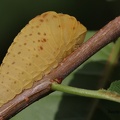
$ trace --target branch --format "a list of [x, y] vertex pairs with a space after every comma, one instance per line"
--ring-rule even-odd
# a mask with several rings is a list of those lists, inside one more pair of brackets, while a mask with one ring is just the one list
[[51, 84], [55, 81], [55, 79], [59, 80], [57, 82], [61, 83], [63, 79], [75, 69], [86, 60], [103, 47], [116, 39], [120, 36], [120, 16], [116, 18], [101, 29], [92, 37], [86, 42], [84, 43], [77, 49], [62, 61], [57, 68], [52, 70], [49, 74], [43, 77], [42, 80], [35, 82], [32, 88], [25, 90], [20, 94], [18, 95], [13, 99], [4, 105], [0, 108], [0, 120], [5, 120], [10, 118], [29, 105], [39, 99], [52, 92], [51, 88]]

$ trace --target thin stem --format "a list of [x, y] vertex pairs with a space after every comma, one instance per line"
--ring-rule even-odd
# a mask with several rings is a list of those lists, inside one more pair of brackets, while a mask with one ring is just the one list
[[119, 95], [115, 93], [109, 92], [105, 90], [90, 90], [78, 88], [73, 87], [69, 86], [62, 85], [57, 83], [52, 83], [52, 87], [51, 85], [52, 90], [55, 90], [63, 92], [72, 94], [86, 97], [96, 98], [108, 100], [118, 102], [120, 103], [120, 95]]

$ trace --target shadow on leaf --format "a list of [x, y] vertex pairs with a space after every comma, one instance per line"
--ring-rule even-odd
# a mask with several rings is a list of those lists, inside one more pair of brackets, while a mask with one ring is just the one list
[[[118, 120], [120, 117], [120, 104], [118, 103], [113, 102], [104, 100], [100, 100], [96, 99], [82, 97], [73, 95], [69, 95], [65, 93], [63, 93], [62, 99], [59, 105], [59, 107], [55, 117], [55, 120], [69, 120], [99, 120], [103, 119], [104, 120]], [[69, 81], [70, 81], [68, 85], [80, 88], [89, 89], [99, 89], [101, 88], [101, 84], [104, 71], [105, 61], [99, 61], [95, 62], [90, 62], [78, 68], [76, 72], [74, 72], [65, 79]], [[107, 86], [110, 85], [110, 81], [113, 81], [115, 75], [115, 78], [120, 79], [119, 73], [118, 75], [115, 68], [115, 70], [111, 78], [108, 83]]]

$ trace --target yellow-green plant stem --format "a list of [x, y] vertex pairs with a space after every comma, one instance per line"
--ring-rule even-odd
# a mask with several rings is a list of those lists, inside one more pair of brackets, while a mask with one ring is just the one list
[[102, 90], [90, 90], [78, 88], [64, 85], [56, 83], [52, 83], [52, 87], [51, 85], [52, 90], [55, 90], [63, 92], [68, 93], [75, 95], [77, 95], [87, 97], [96, 98], [108, 100], [118, 102], [120, 103], [120, 95], [116, 93], [111, 92], [104, 90], [100, 89]]
[[[73, 87], [69, 86], [61, 85], [62, 84], [53, 83], [51, 88], [53, 89], [51, 90], [55, 90], [68, 93], [81, 96], [95, 98], [103, 99], [112, 101], [119, 102], [120, 104], [120, 94], [114, 93], [116, 92], [111, 92], [106, 90], [100, 89], [102, 90], [90, 90], [78, 88]], [[118, 58], [119, 58], [120, 50], [120, 37], [115, 43], [113, 46], [113, 48], [110, 56], [108, 62], [109, 63], [106, 67], [105, 72], [105, 76], [103, 78], [105, 81], [101, 84], [103, 84], [102, 87], [103, 87], [106, 81], [110, 76], [112, 72], [112, 70], [117, 62]]]

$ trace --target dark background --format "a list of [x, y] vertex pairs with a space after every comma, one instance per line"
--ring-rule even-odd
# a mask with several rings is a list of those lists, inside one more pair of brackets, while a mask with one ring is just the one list
[[75, 16], [76, 18], [88, 28], [88, 30], [98, 30], [108, 22], [113, 19], [117, 16], [120, 15], [120, 0], [0, 0], [0, 62], [1, 62], [9, 46], [17, 34], [28, 22], [31, 19], [37, 15], [42, 13], [46, 11], [53, 11], [65, 13]]

